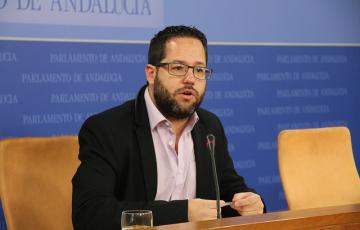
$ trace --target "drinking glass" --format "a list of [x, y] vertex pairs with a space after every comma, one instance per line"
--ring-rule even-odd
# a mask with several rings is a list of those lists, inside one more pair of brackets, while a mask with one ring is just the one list
[[152, 227], [153, 225], [153, 218], [152, 211], [148, 210], [128, 210], [122, 212], [121, 221], [122, 230], [136, 229], [141, 228], [145, 228]]

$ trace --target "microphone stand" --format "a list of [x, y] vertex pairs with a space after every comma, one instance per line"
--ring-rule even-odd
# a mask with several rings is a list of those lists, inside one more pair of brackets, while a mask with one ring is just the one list
[[216, 168], [215, 157], [215, 136], [212, 134], [208, 134], [206, 138], [207, 138], [207, 143], [209, 150], [211, 158], [212, 169], [213, 173], [213, 178], [215, 187], [216, 199], [217, 217], [217, 219], [221, 219], [222, 217], [221, 213], [220, 200], [220, 192], [217, 174]]

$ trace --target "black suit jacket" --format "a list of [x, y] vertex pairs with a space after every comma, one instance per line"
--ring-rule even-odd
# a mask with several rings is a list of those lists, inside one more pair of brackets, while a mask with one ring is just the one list
[[[73, 179], [73, 212], [72, 216], [75, 229], [120, 229], [121, 214], [122, 210], [137, 209], [148, 209], [153, 211], [155, 225], [183, 222], [188, 220], [188, 200], [168, 201], [154, 201], [157, 188], [157, 172], [155, 152], [144, 97], [145, 85], [140, 91], [136, 100], [128, 101], [122, 105], [93, 116], [86, 120], [81, 129], [79, 135], [80, 150], [79, 155], [81, 163]], [[221, 194], [221, 200], [231, 201], [234, 194], [238, 192], [254, 191], [246, 186], [242, 177], [237, 175], [227, 149], [227, 142], [222, 125], [215, 115], [203, 109], [198, 109], [197, 112], [200, 119], [194, 127], [192, 133], [196, 164], [196, 197], [206, 199], [216, 199], [209, 151], [206, 146], [206, 135], [210, 133], [216, 136], [216, 143], [215, 156]], [[229, 207], [223, 210], [223, 216], [238, 215]]]

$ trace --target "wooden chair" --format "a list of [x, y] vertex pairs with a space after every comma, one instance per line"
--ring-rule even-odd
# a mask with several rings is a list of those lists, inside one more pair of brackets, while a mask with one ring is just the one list
[[72, 189], [71, 180], [79, 164], [78, 155], [78, 147], [77, 136], [63, 136], [61, 137], [47, 137], [13, 138], [0, 140], [0, 195], [6, 223], [9, 230], [21, 230], [25, 229], [48, 230], [68, 230], [72, 229], [71, 212]]
[[278, 137], [278, 159], [280, 176], [288, 205], [290, 210], [301, 209], [349, 204], [360, 203], [360, 181], [353, 156], [350, 132], [346, 127], [334, 127], [332, 128], [319, 128], [296, 130], [285, 130], [281, 132]]

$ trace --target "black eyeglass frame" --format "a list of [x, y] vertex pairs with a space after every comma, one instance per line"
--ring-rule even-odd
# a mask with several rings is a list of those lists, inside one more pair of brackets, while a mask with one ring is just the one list
[[[188, 72], [190, 67], [191, 69], [192, 67], [194, 77], [199, 80], [209, 80], [211, 77], [213, 70], [210, 68], [202, 66], [192, 66], [181, 63], [175, 62], [165, 63], [167, 62], [163, 62], [158, 64], [157, 63], [156, 67], [162, 67], [167, 66], [167, 68], [166, 68], [169, 74], [171, 75], [180, 77], [181, 75], [182, 77], [185, 76]], [[187, 67], [187, 69], [184, 74], [177, 74], [171, 73], [170, 69], [170, 65], [172, 64], [174, 64], [181, 65]], [[200, 68], [204, 70], [205, 76], [204, 78], [199, 78], [195, 73], [195, 68]], [[207, 73], [209, 74], [206, 74]]]

